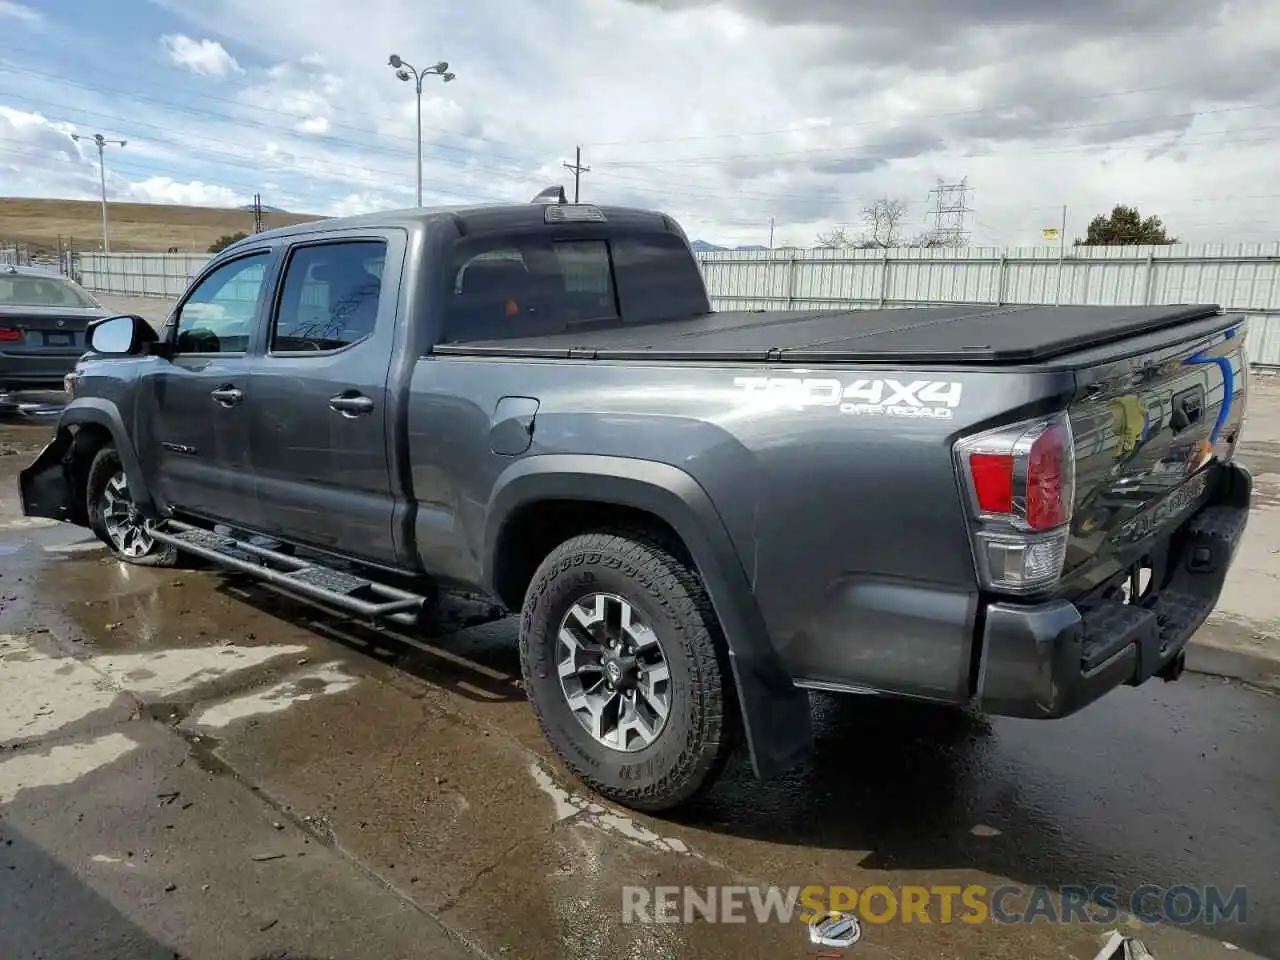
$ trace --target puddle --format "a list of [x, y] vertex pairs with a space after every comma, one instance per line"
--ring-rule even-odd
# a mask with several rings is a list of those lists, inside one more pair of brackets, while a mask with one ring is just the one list
[[86, 741], [58, 746], [42, 752], [28, 751], [12, 755], [0, 762], [0, 803], [12, 802], [22, 790], [69, 784], [88, 774], [121, 758], [138, 746], [131, 738], [119, 733], [111, 733]]
[[230, 673], [251, 669], [283, 656], [305, 653], [307, 646], [288, 645], [245, 647], [229, 645], [222, 646], [168, 649], [154, 652], [102, 655], [90, 659], [88, 663], [120, 686], [144, 697], [165, 697], [188, 691], [203, 684], [218, 680]]
[[46, 518], [20, 516], [0, 522], [0, 530], [20, 530], [50, 527], [59, 525], [59, 521]]
[[63, 544], [53, 544], [43, 545], [42, 548], [45, 552], [55, 554], [73, 554], [93, 552], [107, 549], [106, 545], [97, 539]]
[[[166, 714], [182, 712], [167, 701], [194, 689], [258, 667], [285, 656], [296, 657], [308, 648], [291, 645], [248, 647], [226, 646], [169, 649], [155, 652], [101, 655], [84, 659], [46, 654], [34, 645], [34, 638], [0, 633], [0, 742], [40, 738], [112, 706], [125, 690], [164, 708]], [[239, 717], [285, 709], [292, 702], [346, 689], [357, 681], [333, 664], [327, 664], [260, 692], [226, 701], [216, 706], [212, 726], [224, 725]]]
[[554, 819], [558, 822], [577, 817], [599, 829], [641, 846], [661, 852], [696, 857], [700, 856], [679, 839], [664, 837], [642, 826], [631, 817], [613, 812], [583, 796], [571, 793], [559, 785], [536, 761], [530, 764], [529, 771], [536, 785], [553, 801], [555, 814]]
[[284, 711], [294, 703], [305, 702], [319, 695], [332, 695], [346, 690], [356, 685], [359, 679], [344, 672], [340, 663], [323, 664], [308, 672], [297, 674], [266, 689], [239, 696], [205, 707], [193, 714], [191, 721], [194, 725], [205, 728], [218, 729], [247, 718]]

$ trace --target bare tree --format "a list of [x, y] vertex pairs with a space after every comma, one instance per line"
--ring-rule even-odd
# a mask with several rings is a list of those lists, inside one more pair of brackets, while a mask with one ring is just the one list
[[957, 235], [933, 230], [926, 230], [904, 245], [909, 247], [926, 248], [957, 248], [965, 246], [963, 238]]
[[816, 239], [816, 247], [823, 249], [846, 249], [853, 245], [845, 227], [836, 227], [825, 234], [819, 233]]
[[816, 247], [824, 249], [880, 249], [896, 247], [913, 247], [932, 248], [961, 246], [959, 239], [928, 229], [910, 238], [906, 234], [908, 215], [908, 202], [883, 196], [862, 209], [861, 214], [864, 229], [860, 237], [854, 238], [846, 227], [836, 227], [826, 233], [820, 233], [816, 239]]
[[908, 214], [907, 204], [903, 201], [886, 197], [882, 197], [862, 209], [862, 217], [865, 227], [864, 242], [861, 246], [885, 248], [903, 245], [902, 231]]

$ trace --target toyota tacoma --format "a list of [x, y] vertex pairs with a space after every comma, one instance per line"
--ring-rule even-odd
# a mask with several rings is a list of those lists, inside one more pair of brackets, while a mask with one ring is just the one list
[[96, 321], [53, 441], [20, 476], [24, 513], [90, 527], [125, 563], [169, 566], [184, 552], [369, 620], [417, 627], [444, 591], [480, 592], [519, 616], [519, 654], [527, 694], [550, 743], [573, 772], [602, 795], [642, 811], [673, 808], [709, 786], [743, 742], [757, 775], [768, 778], [803, 761], [812, 745], [808, 690], [906, 697], [1024, 718], [1063, 718], [1117, 687], [1180, 674], [1188, 641], [1215, 605], [1247, 521], [1252, 477], [1233, 459], [1246, 407], [1245, 321], [1214, 306], [951, 306], [890, 310], [714, 312], [684, 231], [664, 213], [565, 202], [551, 194], [532, 203], [391, 212], [303, 224], [253, 235], [221, 251], [200, 271], [158, 332], [135, 315]]

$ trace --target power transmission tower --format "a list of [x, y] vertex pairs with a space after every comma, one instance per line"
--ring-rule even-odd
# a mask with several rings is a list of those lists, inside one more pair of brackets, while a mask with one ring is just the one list
[[581, 151], [581, 147], [577, 146], [575, 154], [575, 161], [572, 165], [566, 161], [562, 165], [574, 174], [574, 203], [579, 203], [580, 187], [580, 180], [581, 174], [590, 171], [590, 167], [582, 165]]
[[263, 217], [263, 212], [260, 193], [255, 193], [253, 201], [254, 227], [254, 233], [262, 232], [264, 228]]
[[934, 199], [934, 225], [932, 231], [932, 238], [937, 245], [957, 247], [967, 245], [970, 235], [966, 227], [966, 216], [974, 211], [967, 204], [967, 196], [970, 190], [965, 177], [959, 183], [945, 183], [939, 179], [937, 186], [929, 192]]

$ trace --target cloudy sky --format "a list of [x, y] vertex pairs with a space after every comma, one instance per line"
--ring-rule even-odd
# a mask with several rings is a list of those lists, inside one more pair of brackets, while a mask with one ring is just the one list
[[572, 181], [561, 164], [583, 145], [583, 199], [661, 207], [679, 218], [691, 235], [720, 243], [767, 243], [773, 218], [776, 244], [810, 245], [818, 232], [844, 224], [857, 231], [861, 207], [883, 195], [906, 202], [911, 233], [930, 226], [932, 186], [966, 179], [972, 241], [985, 244], [1035, 244], [1067, 205], [1069, 235], [1081, 235], [1089, 217], [1120, 201], [1161, 216], [1179, 238], [1196, 243], [1280, 240], [1280, 0], [564, 0], [0, 0], [0, 195], [97, 197], [96, 149], [70, 141], [72, 130], [129, 141], [108, 150], [108, 193], [112, 198], [218, 205], [239, 205], [261, 191], [265, 204], [332, 215], [414, 204], [414, 96], [385, 63], [392, 52], [421, 67], [444, 58], [458, 78], [447, 86], [429, 78], [424, 93], [425, 204], [527, 199], [547, 184]]

